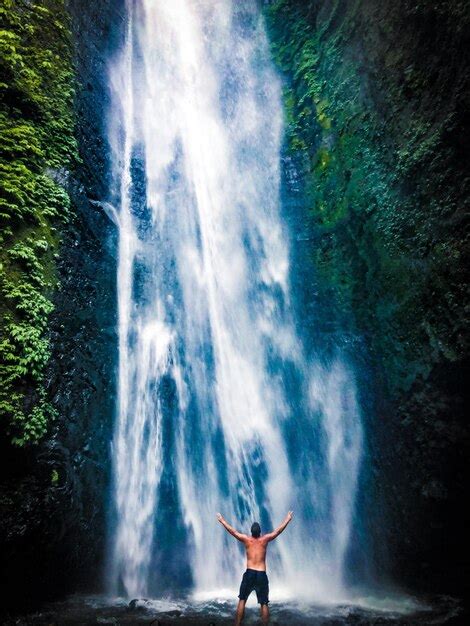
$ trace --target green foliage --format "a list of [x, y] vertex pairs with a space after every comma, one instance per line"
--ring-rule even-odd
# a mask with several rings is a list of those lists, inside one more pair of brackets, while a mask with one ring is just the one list
[[[468, 59], [468, 45], [459, 24], [464, 14], [469, 27], [470, 14], [461, 1], [424, 10], [425, 3], [398, 2], [392, 9], [386, 3], [274, 0], [266, 10], [274, 55], [286, 78], [285, 101], [287, 137], [291, 155], [304, 175], [306, 204], [309, 208], [309, 224], [315, 244], [311, 256], [322, 301], [329, 301], [333, 313], [343, 317], [343, 324], [367, 336], [386, 368], [391, 387], [406, 390], [418, 376], [426, 377], [436, 361], [459, 361], [468, 349], [465, 306], [468, 302], [463, 256], [469, 245], [465, 235], [453, 227], [468, 200], [469, 174], [453, 145], [457, 115], [466, 93], [457, 91], [469, 82], [461, 55]], [[460, 76], [448, 80], [448, 59], [435, 54], [435, 37], [441, 37], [440, 50], [452, 50]], [[426, 37], [425, 28], [439, 22], [440, 29]], [[431, 20], [433, 11], [439, 11], [437, 22]], [[431, 46], [433, 50], [423, 51], [423, 45]], [[442, 81], [435, 79], [443, 71]]]
[[74, 91], [69, 20], [63, 0], [2, 0], [0, 10], [1, 95], [0, 100], [0, 293], [0, 413], [4, 428], [15, 445], [35, 443], [44, 435], [55, 412], [49, 401], [45, 387], [45, 369], [51, 354], [47, 337], [48, 317], [54, 308], [50, 298], [57, 287], [55, 259], [59, 243], [57, 227], [67, 219], [70, 209], [69, 196], [59, 180], [66, 180], [66, 173], [76, 158], [76, 143], [74, 137], [73, 103]]
[[51, 484], [55, 486], [58, 484], [59, 480], [59, 474], [57, 470], [55, 469], [53, 469], [51, 473]]

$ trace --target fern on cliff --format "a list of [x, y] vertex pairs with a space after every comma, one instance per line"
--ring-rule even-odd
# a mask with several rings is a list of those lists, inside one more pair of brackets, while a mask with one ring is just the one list
[[47, 336], [48, 317], [53, 309], [51, 298], [57, 286], [55, 259], [59, 243], [59, 225], [68, 217], [70, 202], [66, 190], [58, 180], [66, 180], [68, 171], [76, 158], [73, 112], [73, 70], [69, 21], [63, 0], [40, 0], [33, 2], [18, 0], [2, 0], [0, 8], [0, 67], [2, 79], [0, 86], [0, 226], [0, 412], [2, 428], [16, 445], [35, 443], [45, 434], [48, 423], [55, 413], [45, 386], [45, 369], [50, 356], [49, 343]]

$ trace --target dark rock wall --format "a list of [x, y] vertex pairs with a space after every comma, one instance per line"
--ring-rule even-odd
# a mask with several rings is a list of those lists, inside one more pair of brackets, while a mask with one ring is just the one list
[[[367, 445], [361, 500], [363, 527], [356, 541], [370, 550], [375, 567], [369, 574], [372, 580], [387, 579], [421, 590], [455, 591], [465, 585], [466, 542], [465, 475], [468, 446], [467, 416], [468, 340], [468, 211], [470, 161], [468, 148], [470, 91], [470, 10], [467, 2], [356, 1], [278, 0], [264, 4], [275, 58], [284, 76], [287, 135], [285, 151], [285, 193], [296, 213], [296, 240], [293, 257], [299, 279], [304, 332], [332, 349], [338, 345], [353, 355], [363, 398]], [[357, 580], [357, 569], [352, 567], [351, 578]], [[358, 546], [350, 555], [354, 565]]]
[[106, 63], [118, 41], [121, 30], [120, 1], [106, 1], [93, 4], [71, 0], [68, 5], [75, 48], [76, 84], [75, 110], [77, 121], [75, 132], [81, 159], [69, 175], [68, 190], [71, 200], [70, 220], [62, 229], [57, 269], [59, 288], [54, 297], [55, 309], [50, 319], [48, 334], [52, 350], [46, 378], [48, 394], [58, 414], [40, 445], [18, 450], [6, 444], [1, 449], [8, 469], [3, 476], [0, 489], [2, 556], [4, 610], [12, 607], [24, 609], [50, 598], [78, 590], [96, 591], [103, 588], [103, 565], [105, 561], [107, 508], [110, 491], [110, 445], [116, 398], [116, 231], [102, 210], [89, 201], [107, 199], [109, 180], [108, 151], [106, 140], [106, 114], [108, 103]]

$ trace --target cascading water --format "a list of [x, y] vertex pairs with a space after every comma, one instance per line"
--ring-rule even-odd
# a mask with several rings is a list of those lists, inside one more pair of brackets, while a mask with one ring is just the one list
[[163, 561], [172, 572], [189, 570], [187, 581], [199, 593], [236, 588], [244, 560], [236, 542], [217, 525], [215, 514], [219, 510], [235, 525], [245, 530], [258, 518], [265, 529], [279, 523], [289, 508], [295, 510], [295, 520], [284, 537], [272, 546], [269, 565], [272, 583], [283, 581], [296, 592], [328, 600], [342, 594], [343, 563], [352, 520], [361, 448], [361, 427], [352, 378], [340, 360], [327, 367], [306, 358], [296, 332], [290, 304], [288, 247], [279, 212], [280, 158], [282, 115], [280, 83], [271, 65], [268, 44], [255, 0], [128, 0], [126, 42], [110, 73], [112, 104], [110, 131], [116, 182], [114, 192], [119, 232], [119, 397], [113, 449], [115, 518], [110, 569], [114, 590], [132, 597], [158, 593]]

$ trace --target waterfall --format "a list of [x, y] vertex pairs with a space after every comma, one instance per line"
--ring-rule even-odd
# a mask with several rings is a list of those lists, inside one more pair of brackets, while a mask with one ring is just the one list
[[109, 128], [114, 177], [111, 201], [118, 209], [119, 246], [118, 283], [119, 333], [119, 390], [113, 447], [114, 511], [110, 572], [114, 591], [131, 597], [155, 594], [162, 588], [158, 578], [187, 573], [186, 583], [198, 594], [212, 594], [228, 588], [234, 595], [245, 564], [238, 544], [218, 526], [215, 515], [219, 510], [234, 525], [248, 533], [252, 521], [259, 520], [265, 532], [280, 522], [290, 508], [296, 517], [284, 535], [270, 546], [269, 569], [273, 584], [324, 600], [342, 594], [344, 561], [350, 535], [361, 452], [361, 424], [352, 375], [340, 358], [327, 365], [306, 356], [296, 331], [289, 285], [288, 235], [280, 217], [280, 149], [283, 127], [280, 81], [272, 66], [264, 25], [255, 0], [128, 0], [125, 43], [110, 67], [111, 110]]

